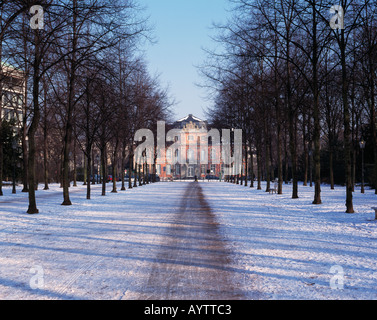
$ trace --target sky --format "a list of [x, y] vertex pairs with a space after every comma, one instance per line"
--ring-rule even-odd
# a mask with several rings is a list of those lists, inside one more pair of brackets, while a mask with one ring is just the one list
[[212, 48], [216, 45], [210, 37], [215, 35], [216, 31], [211, 28], [214, 22], [218, 23], [225, 22], [229, 13], [225, 9], [229, 7], [228, 0], [139, 0], [140, 5], [146, 6], [146, 13], [150, 18], [150, 22], [154, 27], [154, 33], [157, 43], [152, 46], [148, 46], [146, 50], [146, 56], [149, 63], [149, 69], [152, 74], [160, 74], [160, 81], [164, 87], [169, 86], [169, 92], [178, 103], [173, 107], [174, 119], [181, 119], [190, 113], [206, 121], [203, 110], [211, 104], [206, 98], [205, 90], [195, 85], [203, 81], [196, 67], [204, 62], [206, 55], [202, 48]]

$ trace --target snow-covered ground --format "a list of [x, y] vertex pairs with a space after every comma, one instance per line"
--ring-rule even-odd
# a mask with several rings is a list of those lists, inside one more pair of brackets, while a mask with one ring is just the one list
[[271, 195], [262, 191], [235, 185], [219, 185], [207, 183], [202, 186], [208, 201], [217, 215], [231, 247], [236, 254], [235, 265], [245, 270], [245, 286], [260, 293], [260, 299], [377, 299], [377, 221], [373, 221], [375, 214], [370, 208], [377, 205], [377, 196], [369, 189], [363, 196], [358, 188], [354, 195], [354, 207], [357, 213], [353, 215], [345, 214], [345, 189], [340, 187], [332, 191], [329, 186], [322, 186], [322, 197], [323, 205], [315, 206], [311, 204], [313, 197], [313, 188], [300, 186], [299, 191], [300, 199], [291, 199], [292, 186], [284, 186], [284, 195]]
[[[101, 197], [99, 185], [94, 187], [92, 200], [85, 200], [85, 187], [71, 188], [72, 207], [59, 206], [62, 201], [61, 189], [54, 184], [49, 191], [37, 191], [39, 215], [27, 216], [27, 194], [11, 195], [11, 187], [4, 188], [5, 196], [0, 198], [0, 299], [132, 299], [140, 286], [145, 285], [166, 231], [172, 222], [187, 184], [186, 182], [154, 184]], [[377, 196], [369, 189], [365, 195], [356, 192], [354, 203], [357, 213], [353, 215], [345, 214], [345, 198], [344, 189], [339, 187], [334, 191], [324, 185], [322, 189], [323, 206], [312, 206], [313, 188], [300, 186], [300, 199], [290, 200], [291, 186], [284, 186], [284, 195], [274, 195], [241, 186], [216, 182], [200, 183], [203, 192], [216, 215], [227, 245], [235, 253], [232, 265], [233, 269], [242, 280], [241, 284], [250, 292], [250, 296], [261, 299], [377, 299], [377, 225], [371, 207], [377, 205]]]
[[49, 191], [38, 191], [38, 201], [39, 215], [27, 215], [27, 195], [18, 193], [16, 203], [5, 203], [15, 198], [5, 189], [5, 195], [0, 201], [0, 299], [121, 299], [135, 286], [139, 285], [139, 279], [143, 279], [147, 273], [157, 251], [165, 229], [170, 225], [169, 219], [176, 207], [185, 186], [176, 186], [162, 183], [142, 187], [113, 194], [107, 193], [106, 197], [101, 196], [100, 186], [95, 186], [91, 200], [86, 200], [85, 186], [80, 186], [76, 189], [72, 188], [71, 200], [74, 206], [66, 207], [61, 206], [62, 199], [61, 190], [57, 185], [53, 185]]

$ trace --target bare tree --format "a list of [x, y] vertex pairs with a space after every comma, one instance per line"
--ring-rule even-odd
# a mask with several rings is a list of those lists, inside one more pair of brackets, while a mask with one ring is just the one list
[[[76, 98], [75, 85], [78, 71], [81, 64], [92, 56], [117, 45], [119, 41], [125, 38], [133, 37], [147, 31], [143, 20], [134, 20], [132, 11], [136, 9], [135, 4], [130, 1], [110, 1], [106, 0], [93, 2], [83, 3], [74, 0], [72, 4], [66, 7], [69, 9], [71, 20], [68, 44], [71, 52], [64, 61], [67, 72], [67, 87], [68, 97], [66, 109], [66, 113], [67, 117], [66, 122], [64, 142], [63, 175], [63, 194], [64, 200], [62, 205], [72, 205], [69, 196], [69, 157], [73, 134], [73, 120], [75, 109], [78, 99]], [[93, 31], [87, 33], [87, 28]]]

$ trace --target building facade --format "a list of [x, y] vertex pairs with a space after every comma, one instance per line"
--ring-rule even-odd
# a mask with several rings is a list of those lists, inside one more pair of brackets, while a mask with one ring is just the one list
[[25, 85], [25, 74], [21, 71], [7, 64], [2, 63], [0, 75], [1, 91], [1, 107], [0, 105], [1, 114], [0, 115], [2, 120], [10, 121], [13, 120], [16, 128], [20, 128], [22, 124], [24, 113]]
[[166, 163], [160, 164], [156, 164], [156, 174], [163, 180], [193, 179], [196, 178], [200, 179], [211, 178], [221, 178], [223, 174], [223, 166], [221, 163], [221, 146], [220, 142], [208, 136], [209, 128], [207, 122], [198, 118], [191, 114], [175, 122], [174, 127], [177, 133], [174, 141], [167, 145], [162, 158], [166, 159]]

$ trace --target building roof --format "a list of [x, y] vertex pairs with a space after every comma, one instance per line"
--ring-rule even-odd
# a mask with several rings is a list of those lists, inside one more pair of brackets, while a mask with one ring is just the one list
[[196, 117], [191, 114], [190, 114], [184, 118], [177, 121], [178, 122], [190, 122], [188, 121], [197, 122], [205, 122], [205, 121], [200, 119]]
[[20, 78], [24, 79], [26, 77], [24, 71], [18, 68], [17, 68], [6, 62], [0, 61], [1, 65], [1, 69], [0, 72], [3, 75], [16, 78]]
[[183, 129], [187, 127], [188, 126], [193, 126], [197, 129], [207, 129], [207, 125], [208, 127], [207, 121], [205, 121], [191, 114], [189, 114], [189, 115], [175, 122], [175, 127], [178, 128]]

